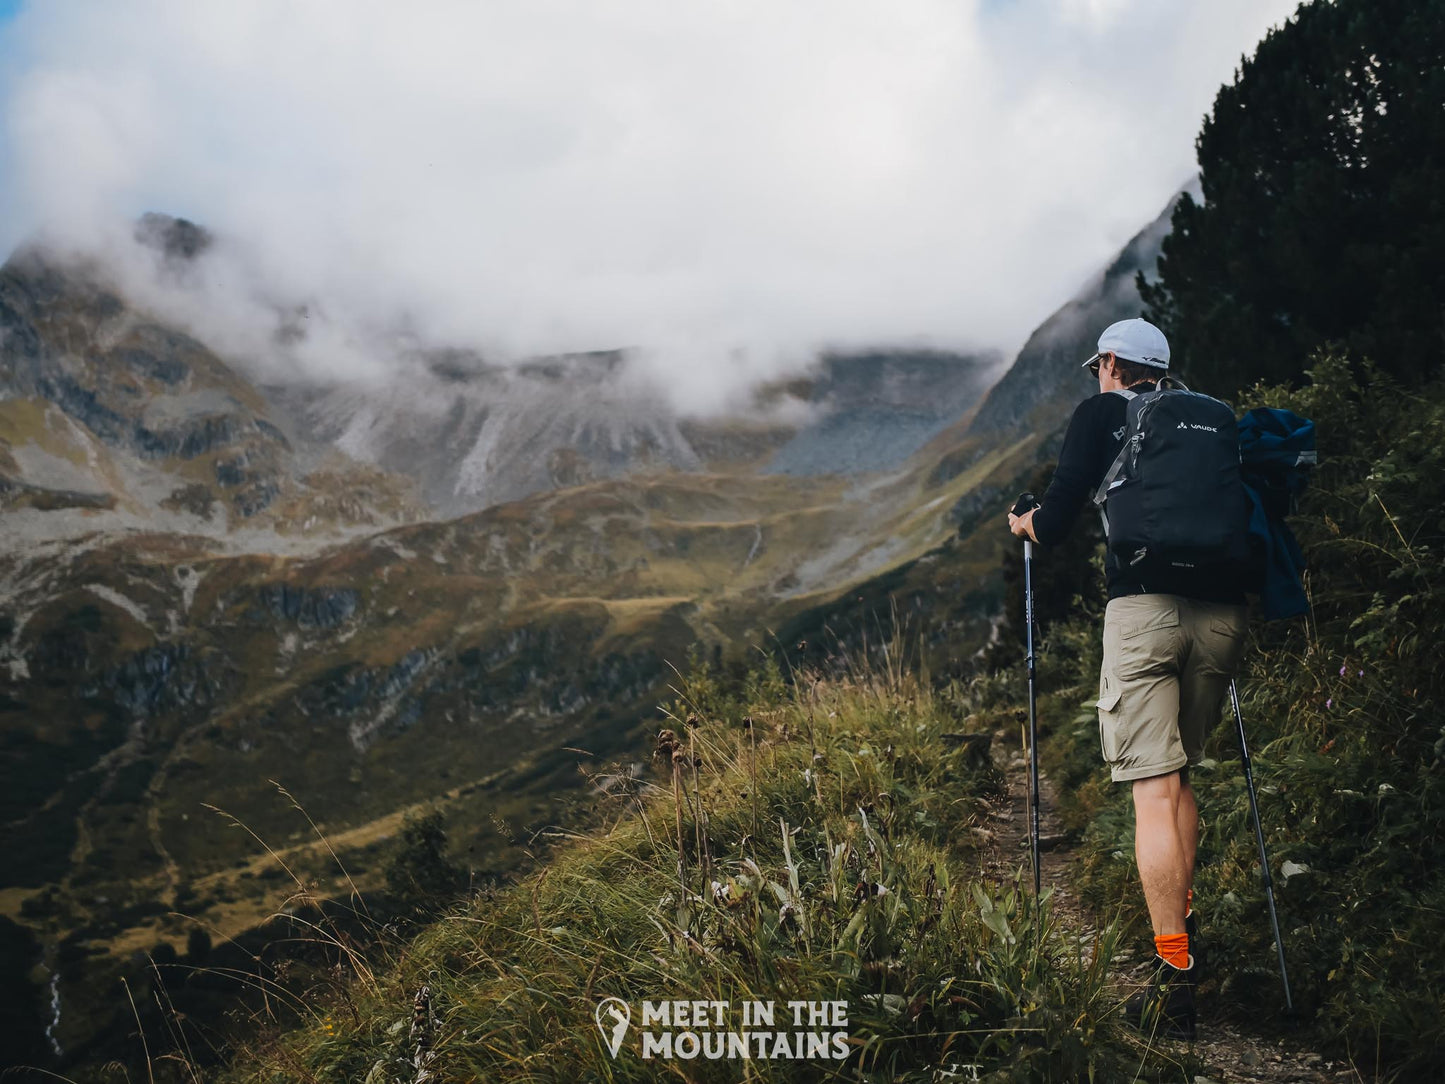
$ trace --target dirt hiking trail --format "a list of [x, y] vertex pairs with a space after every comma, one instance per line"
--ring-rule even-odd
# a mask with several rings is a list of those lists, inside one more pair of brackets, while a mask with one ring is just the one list
[[[1307, 1038], [1289, 1032], [1269, 1033], [1267, 1026], [1253, 1029], [1228, 1020], [1215, 1002], [1214, 986], [1206, 982], [1200, 991], [1198, 1037], [1192, 1044], [1166, 1039], [1158, 1041], [1177, 1047], [1181, 1056], [1191, 1052], [1205, 1062], [1205, 1070], [1194, 1075], [1193, 1084], [1279, 1084], [1336, 1084], [1346, 1081], [1361, 1083], [1369, 1079], [1349, 1063], [1328, 1059], [1310, 1046]], [[992, 745], [994, 761], [1006, 777], [1006, 794], [990, 804], [988, 831], [993, 835], [984, 854], [983, 873], [998, 883], [1009, 883], [1021, 868], [1026, 889], [1032, 891], [1029, 844], [1028, 763], [1015, 744], [1008, 743], [1005, 731], [996, 731]], [[1041, 884], [1054, 890], [1051, 904], [1063, 927], [1091, 943], [1097, 930], [1092, 916], [1084, 909], [1070, 881], [1077, 849], [1060, 830], [1052, 782], [1040, 771]], [[1120, 946], [1115, 965], [1117, 995], [1120, 1002], [1144, 980], [1153, 952], [1142, 936]]]

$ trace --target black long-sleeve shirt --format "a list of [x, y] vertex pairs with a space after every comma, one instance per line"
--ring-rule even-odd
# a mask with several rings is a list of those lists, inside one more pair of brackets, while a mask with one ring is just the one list
[[[1113, 393], [1100, 393], [1080, 403], [1070, 420], [1053, 478], [1033, 516], [1033, 528], [1041, 546], [1057, 545], [1066, 537], [1081, 510], [1092, 503], [1093, 496], [1122, 446], [1127, 425], [1127, 398]], [[1105, 555], [1108, 598], [1147, 593], [1173, 594], [1202, 601], [1239, 604], [1247, 601], [1240, 582], [1208, 570], [1174, 569], [1151, 572], [1146, 583], [1136, 571], [1121, 567], [1111, 552]], [[1130, 389], [1141, 393], [1156, 389], [1151, 381]]]

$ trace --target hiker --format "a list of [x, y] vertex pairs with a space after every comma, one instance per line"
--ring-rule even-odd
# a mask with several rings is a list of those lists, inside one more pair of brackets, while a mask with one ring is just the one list
[[[1131, 785], [1136, 822], [1136, 859], [1154, 935], [1156, 956], [1150, 984], [1126, 1003], [1126, 1017], [1137, 1026], [1152, 1028], [1157, 1021], [1172, 1038], [1195, 1037], [1194, 987], [1199, 977], [1197, 927], [1192, 910], [1192, 877], [1198, 838], [1198, 815], [1188, 767], [1202, 759], [1204, 738], [1219, 721], [1221, 703], [1241, 656], [1246, 627], [1246, 600], [1241, 576], [1223, 566], [1124, 565], [1110, 549], [1106, 557], [1107, 594], [1098, 705], [1102, 753], [1114, 781]], [[1110, 472], [1125, 440], [1129, 399], [1153, 390], [1168, 371], [1169, 347], [1161, 330], [1141, 318], [1112, 323], [1098, 339], [1097, 350], [1083, 365], [1097, 378], [1099, 393], [1078, 404], [1069, 424], [1054, 476], [1038, 507], [1007, 518], [1012, 533], [1048, 547], [1059, 543]]]

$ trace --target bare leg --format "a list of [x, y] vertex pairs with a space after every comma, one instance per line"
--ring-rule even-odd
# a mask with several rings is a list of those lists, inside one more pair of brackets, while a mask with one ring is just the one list
[[1181, 810], [1181, 787], [1178, 772], [1133, 781], [1132, 789], [1136, 818], [1136, 856], [1141, 880], [1155, 936], [1185, 933], [1185, 900], [1192, 862], [1186, 862], [1186, 851], [1180, 828]]
[[1191, 890], [1199, 835], [1199, 823], [1195, 795], [1191, 784], [1186, 782], [1181, 784], [1176, 822], [1184, 855], [1185, 881], [1185, 890]]

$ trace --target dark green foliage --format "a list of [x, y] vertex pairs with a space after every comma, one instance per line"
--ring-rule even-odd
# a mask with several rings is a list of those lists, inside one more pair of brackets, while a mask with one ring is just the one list
[[419, 815], [407, 814], [402, 827], [400, 848], [387, 867], [386, 878], [389, 891], [398, 899], [424, 911], [434, 911], [444, 906], [460, 893], [465, 884], [466, 873], [448, 859], [446, 853], [447, 836], [444, 816], [438, 809]]
[[1445, 3], [1440, 0], [1319, 0], [1302, 6], [1290, 23], [1271, 33], [1218, 96], [1196, 143], [1205, 203], [1181, 199], [1160, 262], [1159, 283], [1138, 282], [1150, 318], [1164, 329], [1186, 376], [1210, 394], [1229, 395], [1259, 379], [1275, 382], [1297, 380], [1311, 351], [1333, 341], [1407, 383], [1418, 384], [1445, 357]]
[[[1262, 629], [1246, 709], [1268, 745], [1280, 838], [1278, 861], [1309, 867], [1282, 889], [1305, 1003], [1368, 1064], [1373, 1058], [1415, 1080], [1431, 1074], [1441, 1061], [1445, 1009], [1445, 965], [1436, 949], [1445, 930], [1445, 679], [1437, 660], [1445, 614], [1445, 516], [1445, 390], [1437, 382], [1420, 394], [1407, 394], [1367, 369], [1365, 389], [1356, 389], [1341, 361], [1321, 361], [1312, 373], [1314, 383], [1284, 404], [1320, 422], [1322, 461], [1319, 486], [1304, 502], [1299, 530], [1310, 563], [1315, 622]], [[1237, 798], [1215, 827], [1223, 887], [1244, 888], [1229, 866], [1244, 827]], [[1268, 949], [1256, 930], [1245, 944]]]
[[[1444, 1054], [1440, 1021], [1445, 1018], [1445, 961], [1437, 951], [1445, 932], [1445, 674], [1436, 657], [1445, 632], [1445, 387], [1438, 382], [1410, 393], [1367, 365], [1362, 387], [1343, 358], [1316, 358], [1308, 385], [1296, 392], [1255, 387], [1246, 403], [1284, 406], [1317, 421], [1322, 465], [1293, 522], [1307, 557], [1312, 619], [1255, 626], [1240, 686], [1296, 1002], [1326, 1040], [1361, 1065], [1402, 1080], [1432, 1079]], [[1276, 1020], [1283, 1005], [1232, 718], [1226, 714], [1207, 748], [1208, 761], [1192, 774], [1204, 819], [1195, 895], [1221, 981], [1206, 994], [1258, 1021]], [[1058, 695], [1045, 709], [1055, 726], [1054, 768], [1072, 802], [1067, 814], [1075, 826], [1087, 826], [1085, 885], [1095, 904], [1141, 906], [1132, 860], [1132, 822], [1125, 788], [1102, 786], [1096, 724], [1090, 708], [1097, 656], [1044, 660]], [[1062, 639], [1097, 637], [1098, 627], [1081, 625]]]

